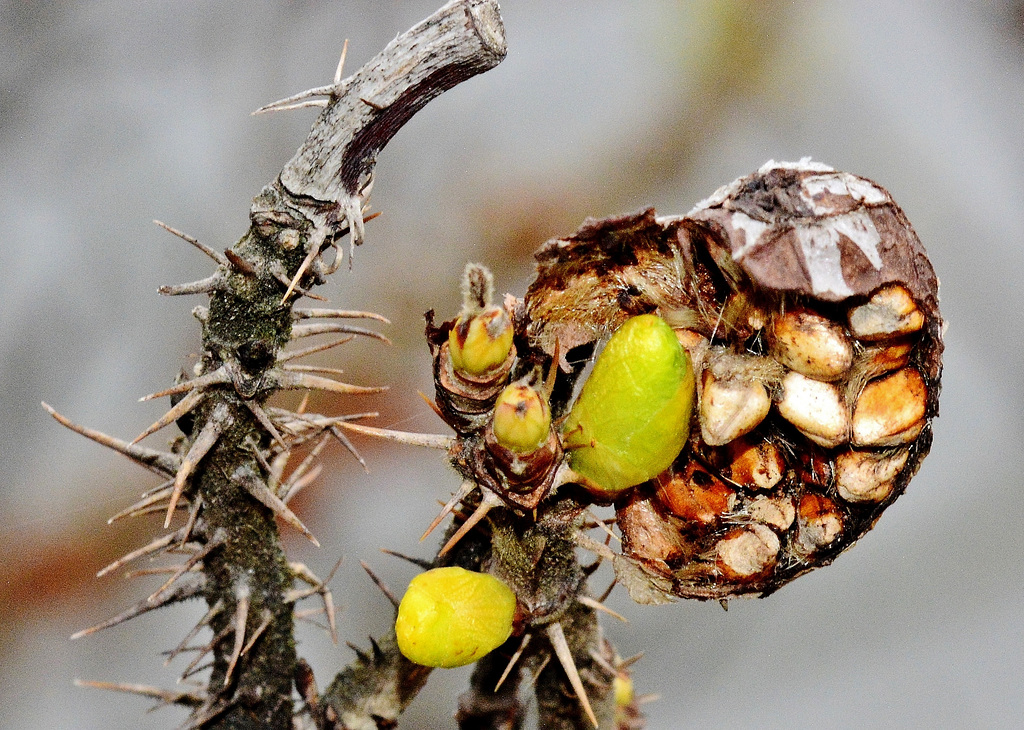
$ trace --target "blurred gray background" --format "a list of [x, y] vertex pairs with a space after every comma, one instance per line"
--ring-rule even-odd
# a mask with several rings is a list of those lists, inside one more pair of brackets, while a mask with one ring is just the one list
[[[1024, 10], [1019, 2], [557, 2], [506, 0], [503, 5], [510, 54], [498, 68], [435, 100], [398, 134], [379, 159], [368, 242], [322, 291], [338, 306], [374, 309], [391, 318], [392, 348], [361, 341], [322, 361], [343, 366], [351, 382], [392, 384], [390, 395], [373, 401], [323, 399], [314, 405], [331, 414], [379, 408], [382, 425], [429, 432], [442, 426], [415, 393], [431, 387], [421, 314], [433, 306], [445, 318], [458, 310], [458, 278], [467, 259], [493, 267], [501, 290], [522, 294], [532, 274], [531, 251], [548, 237], [573, 231], [586, 215], [605, 216], [655, 204], [660, 213], [683, 213], [713, 190], [767, 161], [809, 155], [887, 186], [915, 224], [942, 281], [942, 311], [949, 324], [942, 406], [932, 453], [905, 495], [855, 549], [765, 601], [638, 607], [617, 592], [610, 603], [633, 621], [605, 627], [623, 655], [647, 651], [636, 672], [638, 690], [662, 695], [647, 707], [651, 728], [1006, 727], [1024, 717], [1023, 499], [1017, 463], [1023, 438], [1020, 317], [1024, 307]], [[202, 278], [212, 263], [150, 223], [156, 217], [222, 250], [245, 231], [250, 200], [302, 143], [315, 111], [249, 117], [260, 105], [329, 80], [346, 37], [351, 71], [440, 4], [440, 0], [303, 2], [0, 2], [0, 282], [0, 447], [4, 467], [0, 483], [0, 728], [171, 728], [185, 719], [178, 708], [150, 713], [141, 698], [73, 687], [73, 678], [172, 685], [183, 662], [163, 668], [161, 657], [203, 611], [199, 605], [170, 610], [73, 643], [67, 637], [140, 599], [151, 584], [93, 577], [96, 570], [156, 532], [156, 519], [108, 527], [104, 521], [155, 483], [150, 474], [58, 426], [38, 406], [43, 399], [78, 422], [127, 438], [154, 421], [165, 405], [135, 400], [170, 383], [200, 342], [190, 311], [200, 298], [159, 298], [157, 286]], [[435, 548], [416, 539], [457, 482], [435, 453], [361, 442], [371, 474], [336, 449], [329, 470], [295, 507], [324, 545], [319, 551], [289, 533], [292, 554], [323, 574], [344, 555], [334, 587], [343, 642], [386, 631], [388, 607], [358, 566], [365, 559], [399, 592], [415, 569], [377, 551], [383, 546], [425, 557]], [[406, 727], [447, 728], [469, 670], [438, 671], [407, 716]], [[300, 647], [324, 686], [352, 652], [304, 624]]]

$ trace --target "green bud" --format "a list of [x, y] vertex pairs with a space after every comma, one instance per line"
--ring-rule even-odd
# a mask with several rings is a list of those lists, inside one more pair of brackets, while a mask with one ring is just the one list
[[550, 432], [551, 417], [548, 405], [537, 390], [525, 384], [511, 384], [504, 389], [496, 401], [492, 426], [495, 439], [503, 447], [518, 454], [531, 453], [547, 442]]
[[516, 599], [510, 588], [500, 580], [488, 574], [472, 572], [458, 567], [445, 567], [428, 570], [412, 579], [399, 607], [395, 629], [400, 652], [411, 661], [427, 666], [448, 668], [462, 666], [476, 661], [505, 642], [511, 634], [516, 604]]
[[563, 427], [563, 442], [569, 453], [568, 459], [570, 467], [584, 478], [584, 486], [600, 496], [611, 499], [624, 490], [651, 479], [671, 465], [686, 443], [695, 393], [694, 377], [689, 358], [670, 326], [658, 316], [649, 314], [630, 318], [612, 336], [599, 356]]

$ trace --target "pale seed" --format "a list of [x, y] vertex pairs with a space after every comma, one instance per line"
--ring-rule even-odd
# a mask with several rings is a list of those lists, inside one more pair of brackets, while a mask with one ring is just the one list
[[856, 338], [866, 340], [884, 339], [892, 336], [908, 334], [920, 330], [924, 323], [924, 316], [906, 289], [897, 283], [879, 290], [864, 304], [850, 310], [849, 315], [850, 330]]
[[843, 328], [838, 324], [819, 314], [808, 309], [798, 308], [789, 311], [774, 320], [770, 329], [771, 352], [776, 359], [792, 370], [816, 379], [830, 381], [842, 377], [851, 367], [853, 360], [853, 347]]
[[843, 527], [843, 516], [834, 502], [825, 496], [813, 493], [805, 493], [800, 499], [798, 513], [798, 529], [794, 545], [799, 553], [808, 555], [833, 543], [841, 535]]
[[782, 381], [783, 395], [778, 404], [779, 413], [809, 439], [826, 448], [831, 448], [841, 445], [849, 439], [850, 423], [849, 412], [838, 388], [834, 385], [809, 378], [796, 372], [790, 372]]
[[747, 505], [746, 510], [750, 518], [756, 522], [765, 524], [781, 532], [787, 530], [792, 524], [795, 519], [796, 511], [792, 498], [785, 495], [775, 497], [761, 496], [753, 500]]
[[775, 566], [780, 546], [779, 537], [765, 525], [754, 523], [730, 531], [716, 546], [716, 566], [723, 577], [732, 581], [745, 581], [759, 578]]
[[764, 386], [759, 381], [719, 380], [709, 370], [704, 373], [700, 404], [700, 420], [702, 439], [709, 445], [716, 446], [726, 444], [756, 428], [769, 413], [771, 401]]
[[849, 502], [879, 502], [885, 499], [893, 490], [896, 478], [906, 464], [909, 454], [908, 449], [902, 449], [894, 454], [863, 451], [844, 452], [836, 457], [835, 468], [836, 488], [840, 497]]
[[919, 435], [925, 424], [925, 414], [928, 394], [924, 379], [914, 367], [907, 367], [889, 375], [869, 382], [859, 396], [853, 414], [853, 443], [858, 446], [888, 446], [910, 442]]

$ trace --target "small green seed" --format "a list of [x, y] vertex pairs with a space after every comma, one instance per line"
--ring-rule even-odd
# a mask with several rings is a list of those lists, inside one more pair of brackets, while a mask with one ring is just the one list
[[597, 495], [610, 499], [625, 490], [650, 479], [670, 466], [687, 441], [695, 391], [693, 371], [688, 357], [670, 326], [658, 316], [651, 314], [630, 318], [614, 333], [599, 356], [563, 427], [563, 441], [569, 452], [569, 466], [584, 478], [584, 486]]
[[505, 642], [511, 634], [516, 604], [515, 596], [505, 583], [488, 574], [472, 572], [458, 567], [444, 567], [426, 571], [412, 580], [400, 604], [395, 628], [399, 647], [403, 655], [413, 662], [427, 666], [448, 668], [462, 666], [476, 661]]

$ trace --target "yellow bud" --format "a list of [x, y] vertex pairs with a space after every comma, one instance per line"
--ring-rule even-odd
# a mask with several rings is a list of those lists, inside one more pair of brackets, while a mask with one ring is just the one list
[[449, 351], [455, 372], [476, 376], [482, 375], [504, 363], [511, 351], [513, 338], [513, 329], [508, 316], [504, 309], [492, 306], [473, 316], [460, 316], [455, 325], [449, 332]]
[[627, 674], [617, 673], [613, 680], [613, 688], [616, 706], [621, 708], [626, 707], [632, 704], [634, 699], [634, 693], [632, 680]]
[[496, 401], [492, 427], [496, 441], [505, 448], [518, 454], [531, 453], [548, 441], [551, 419], [548, 405], [537, 390], [525, 384], [511, 384], [504, 389]]
[[448, 668], [462, 666], [476, 661], [505, 642], [511, 634], [516, 603], [515, 596], [505, 583], [488, 574], [472, 572], [458, 567], [445, 567], [425, 571], [412, 580], [400, 604], [395, 628], [399, 647], [403, 655], [411, 661], [427, 666]]

